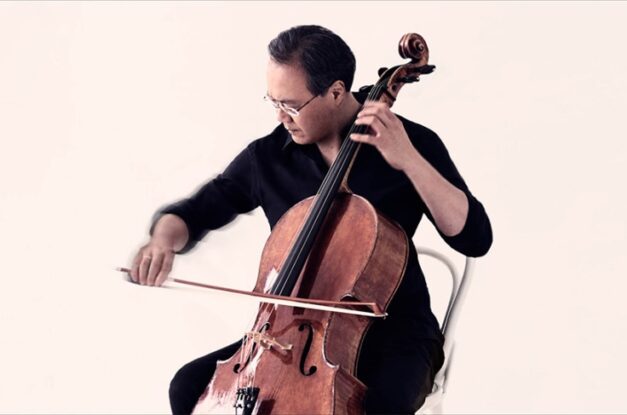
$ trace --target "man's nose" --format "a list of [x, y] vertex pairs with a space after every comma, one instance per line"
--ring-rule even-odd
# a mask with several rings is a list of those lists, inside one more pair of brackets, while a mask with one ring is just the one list
[[280, 108], [278, 108], [276, 109], [277, 113], [277, 120], [282, 123], [284, 124], [287, 122], [292, 121], [292, 117]]

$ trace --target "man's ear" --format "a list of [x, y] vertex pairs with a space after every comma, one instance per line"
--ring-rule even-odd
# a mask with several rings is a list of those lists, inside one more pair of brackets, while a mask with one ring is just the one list
[[330, 86], [330, 90], [334, 100], [337, 100], [346, 90], [345, 86], [343, 82], [339, 80], [337, 80]]

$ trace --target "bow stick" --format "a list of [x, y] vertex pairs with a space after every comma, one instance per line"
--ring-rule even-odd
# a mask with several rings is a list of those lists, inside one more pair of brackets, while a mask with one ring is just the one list
[[[182, 284], [227, 292], [257, 298], [262, 302], [271, 304], [292, 306], [302, 308], [329, 311], [340, 313], [380, 318], [385, 318], [388, 314], [381, 311], [380, 307], [374, 302], [360, 302], [354, 301], [346, 302], [293, 297], [253, 292], [189, 281], [177, 278], [168, 277], [166, 280]], [[130, 274], [130, 269], [122, 267], [120, 267], [115, 270]], [[372, 311], [363, 311], [350, 308], [355, 306], [368, 308]]]

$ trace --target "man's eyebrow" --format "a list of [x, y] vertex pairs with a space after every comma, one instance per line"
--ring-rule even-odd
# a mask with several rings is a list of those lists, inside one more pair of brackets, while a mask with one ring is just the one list
[[296, 104], [297, 102], [297, 101], [289, 99], [285, 100], [277, 100], [268, 93], [266, 93], [266, 96], [274, 101], [279, 102], [283, 104]]

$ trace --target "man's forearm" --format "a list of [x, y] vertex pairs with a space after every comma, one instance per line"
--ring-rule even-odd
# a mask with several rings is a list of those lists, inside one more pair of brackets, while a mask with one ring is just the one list
[[466, 222], [469, 208], [468, 200], [464, 192], [453, 185], [447, 180], [425, 159], [416, 150], [408, 158], [408, 162], [403, 170], [408, 177], [426, 205], [430, 212], [438, 229], [446, 236], [455, 236], [461, 232]]

